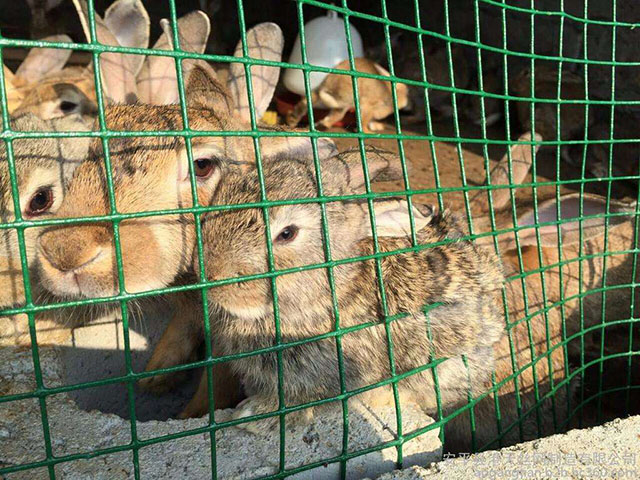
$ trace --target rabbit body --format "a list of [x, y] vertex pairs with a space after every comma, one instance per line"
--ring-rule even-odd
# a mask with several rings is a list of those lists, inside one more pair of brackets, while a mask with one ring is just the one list
[[[377, 121], [386, 118], [394, 112], [392, 93], [392, 83], [370, 78], [357, 78], [360, 111], [363, 131], [368, 132], [383, 130], [384, 125]], [[342, 119], [349, 110], [355, 108], [352, 79], [351, 75], [329, 74], [312, 94], [312, 104], [329, 108], [330, 112], [318, 123], [326, 128], [330, 128], [337, 122]], [[355, 71], [371, 74], [389, 76], [389, 72], [374, 62], [365, 58], [355, 58]], [[307, 112], [307, 105], [306, 98], [302, 98], [287, 117], [287, 124], [295, 127]], [[397, 105], [398, 109], [402, 109], [408, 106], [408, 93], [407, 86], [401, 83], [396, 83]], [[333, 67], [340, 70], [351, 70], [350, 62], [346, 60]]]
[[[413, 252], [383, 257], [381, 264], [388, 315], [407, 314], [389, 325], [397, 374], [423, 366], [435, 357], [455, 357], [437, 367], [442, 402], [448, 409], [465, 402], [469, 391], [479, 393], [485, 389], [493, 366], [492, 346], [504, 332], [498, 299], [503, 279], [499, 260], [487, 250], [479, 250], [472, 242], [457, 240], [461, 233], [456, 218], [447, 212], [423, 218], [415, 212], [418, 243], [425, 244], [450, 240], [448, 244]], [[378, 320], [379, 324], [342, 335], [345, 388], [352, 390], [390, 378], [391, 372], [382, 305], [373, 260], [335, 266], [334, 280], [340, 327], [347, 328]], [[207, 214], [203, 223], [206, 274], [210, 281], [267, 271], [263, 218], [258, 210], [237, 210]], [[207, 294], [220, 325], [219, 347], [226, 354], [245, 352], [275, 345], [276, 334], [268, 279], [214, 287]], [[335, 329], [331, 293], [324, 268], [278, 276], [276, 281], [282, 342], [286, 343], [325, 334]], [[285, 401], [288, 406], [340, 394], [340, 378], [335, 339], [329, 338], [282, 350]], [[324, 262], [319, 205], [308, 204], [270, 208], [271, 235], [290, 222], [299, 225], [299, 244], [281, 245], [274, 241], [274, 267], [280, 269]], [[367, 208], [359, 203], [327, 203], [333, 259], [373, 254]], [[277, 407], [278, 381], [275, 353], [232, 360], [231, 367], [241, 378], [249, 397], [236, 412], [238, 417], [271, 411]], [[286, 159], [265, 164], [264, 171], [269, 200], [284, 200], [294, 191], [297, 198], [315, 196], [314, 166]], [[253, 172], [222, 183], [213, 198], [215, 205], [258, 200], [258, 176]], [[436, 410], [436, 397], [431, 370], [425, 370], [399, 382], [400, 388], [433, 414]], [[388, 212], [377, 212], [380, 252], [411, 248], [411, 240], [401, 231], [386, 224]], [[355, 175], [342, 167], [360, 157], [351, 151], [332, 160], [333, 166], [325, 162], [322, 169], [331, 171], [322, 183], [331, 194], [345, 192], [335, 184]], [[394, 200], [398, 205], [405, 222], [409, 221], [405, 203]], [[423, 305], [443, 302], [424, 316]], [[460, 355], [467, 355], [470, 372], [464, 367]], [[265, 428], [262, 424], [243, 424], [247, 428]], [[265, 422], [268, 429], [274, 422]]]
[[[628, 337], [629, 326], [626, 322], [618, 326], [609, 323], [633, 317], [631, 309], [633, 290], [629, 285], [633, 281], [633, 252], [636, 248], [634, 205], [587, 194], [570, 194], [561, 196], [559, 206], [555, 198], [541, 202], [537, 205], [537, 220], [532, 208], [519, 205], [518, 245], [512, 232], [501, 234], [497, 238], [507, 280], [505, 287], [510, 332], [495, 346], [496, 370], [496, 384], [503, 383], [497, 393], [500, 409], [502, 436], [498, 435], [494, 397], [487, 397], [475, 406], [478, 447], [507, 445], [565, 430], [572, 425], [569, 413], [575, 406], [575, 381], [567, 377], [568, 361], [576, 363], [582, 354], [589, 356], [582, 343], [589, 345], [598, 331], [592, 328], [603, 321], [608, 335], [624, 332]], [[499, 231], [514, 228], [511, 208], [507, 208], [508, 189], [498, 189], [493, 192], [496, 226], [492, 229], [489, 215], [476, 218], [476, 232]], [[511, 147], [513, 184], [524, 183], [533, 159], [531, 146], [523, 143]], [[626, 356], [621, 359], [609, 359], [604, 365], [611, 384], [626, 385], [627, 360]], [[506, 185], [511, 183], [507, 174], [509, 158], [506, 154], [491, 173], [491, 184]], [[556, 222], [558, 206], [562, 213], [562, 255], [559, 255], [556, 225], [538, 227], [539, 240], [533, 225]], [[606, 229], [604, 219], [587, 217], [608, 212], [619, 215], [610, 217]], [[482, 237], [477, 242], [493, 249], [493, 237]], [[580, 332], [584, 333], [561, 347], [562, 340], [574, 336]], [[606, 286], [613, 286], [604, 295], [600, 292], [606, 275]], [[463, 417], [453, 419], [452, 426], [468, 420]], [[459, 444], [461, 451], [468, 451], [469, 441]], [[531, 134], [525, 134], [519, 140], [531, 142]], [[579, 222], [580, 203], [585, 217]], [[583, 230], [582, 238], [578, 233], [581, 225]]]

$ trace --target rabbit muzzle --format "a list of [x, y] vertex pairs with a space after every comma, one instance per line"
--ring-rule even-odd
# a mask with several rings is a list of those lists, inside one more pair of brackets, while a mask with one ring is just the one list
[[208, 297], [210, 301], [232, 314], [242, 319], [251, 320], [261, 318], [271, 312], [271, 297], [269, 279], [243, 280], [233, 281], [237, 278], [258, 273], [247, 267], [236, 263], [230, 263], [222, 265], [215, 265], [205, 262], [207, 280], [212, 282], [230, 280], [231, 282], [215, 286], [208, 290]]
[[113, 264], [111, 236], [106, 227], [98, 226], [80, 226], [45, 231], [38, 240], [37, 258], [43, 284], [48, 290], [57, 295], [64, 296], [91, 298], [97, 296], [114, 294], [117, 290], [117, 275], [114, 269]]

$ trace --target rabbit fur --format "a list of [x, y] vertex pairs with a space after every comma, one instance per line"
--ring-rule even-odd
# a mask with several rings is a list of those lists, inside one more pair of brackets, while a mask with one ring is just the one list
[[[41, 220], [52, 216], [60, 206], [66, 191], [66, 185], [74, 170], [85, 157], [91, 139], [77, 137], [73, 138], [17, 138], [12, 141], [15, 172], [22, 218], [26, 220]], [[13, 229], [4, 229], [1, 236], [2, 244], [0, 251], [0, 309], [24, 305], [25, 300], [23, 274], [17, 232]], [[63, 131], [67, 130], [82, 131], [87, 129], [79, 114], [45, 121], [30, 113], [25, 113], [10, 120], [11, 128], [16, 131]], [[16, 216], [10, 180], [6, 146], [4, 142], [0, 148], [0, 222], [5, 223], [14, 221]], [[26, 314], [0, 318], [0, 345], [31, 345]], [[25, 248], [27, 264], [31, 267], [35, 262], [37, 238], [43, 227], [32, 227], [24, 230]], [[59, 341], [60, 327], [51, 329], [42, 328], [38, 334], [38, 341], [40, 345]], [[43, 208], [34, 210], [31, 203], [38, 194], [48, 196], [48, 201], [41, 204]], [[40, 326], [54, 322], [49, 314], [37, 314], [36, 320]], [[35, 299], [39, 294], [38, 282], [31, 276], [32, 295]]]
[[[606, 214], [606, 198], [588, 194], [567, 194], [560, 196], [560, 206], [554, 198], [540, 202], [537, 207], [537, 221], [532, 207], [519, 206], [517, 241], [515, 237], [511, 209], [507, 207], [509, 188], [492, 190], [496, 224], [492, 228], [489, 216], [477, 218], [474, 226], [476, 233], [507, 231], [497, 235], [498, 247], [504, 265], [507, 281], [505, 291], [510, 322], [516, 322], [495, 349], [496, 367], [496, 383], [507, 381], [498, 392], [503, 433], [500, 441], [493, 441], [498, 435], [496, 428], [494, 398], [488, 397], [476, 406], [476, 423], [479, 427], [478, 445], [491, 441], [490, 447], [510, 444], [561, 431], [571, 426], [569, 414], [578, 377], [568, 378], [569, 361], [578, 358], [583, 338], [588, 345], [598, 332], [593, 327], [603, 322], [612, 333], [629, 328], [626, 323], [620, 326], [609, 323], [630, 318], [633, 254], [628, 252], [635, 250], [635, 203], [609, 200], [610, 217], [606, 230], [604, 220], [592, 216]], [[495, 186], [523, 183], [534, 160], [533, 153], [538, 149], [525, 142], [513, 146], [490, 174], [491, 184]], [[559, 255], [556, 221], [559, 206], [564, 222], [561, 227], [562, 255]], [[603, 298], [601, 291], [606, 271], [606, 286], [618, 286], [607, 291], [604, 319], [601, 314]], [[493, 249], [493, 236], [476, 240]], [[531, 133], [527, 133], [518, 140], [531, 143]], [[557, 385], [564, 385], [549, 398], [552, 386]], [[539, 241], [534, 226], [543, 223], [553, 224], [539, 227]], [[573, 338], [565, 347], [559, 346], [564, 338]], [[579, 222], [580, 204], [586, 217]], [[616, 377], [616, 372], [611, 367], [608, 377]], [[517, 422], [522, 416], [521, 412], [526, 412], [524, 422]], [[581, 238], [579, 232], [581, 224], [583, 233]], [[470, 446], [462, 444], [462, 451]], [[510, 360], [513, 353], [515, 364]]]
[[[435, 357], [454, 357], [437, 367], [440, 391], [447, 410], [466, 402], [468, 392], [483, 392], [493, 367], [492, 346], [502, 336], [504, 324], [498, 307], [503, 278], [499, 259], [488, 250], [480, 250], [471, 242], [462, 240], [457, 218], [448, 212], [414, 212], [416, 234], [419, 245], [441, 242], [446, 244], [404, 254], [383, 257], [381, 264], [388, 315], [407, 314], [390, 325], [397, 374], [422, 366]], [[326, 270], [318, 269], [295, 272], [296, 267], [325, 262], [320, 210], [318, 204], [296, 204], [269, 208], [269, 217], [275, 268], [295, 270], [276, 279], [282, 341], [288, 343], [332, 332], [335, 321]], [[378, 320], [376, 325], [342, 336], [342, 347], [347, 391], [390, 378], [390, 369], [382, 306], [373, 260], [337, 265], [333, 274], [341, 328], [347, 328]], [[206, 276], [210, 281], [268, 272], [262, 212], [256, 208], [206, 213], [202, 227]], [[211, 320], [220, 323], [218, 345], [225, 355], [274, 346], [275, 336], [271, 287], [268, 279], [220, 285], [209, 290], [208, 298], [214, 313]], [[340, 394], [340, 388], [335, 340], [331, 338], [283, 349], [282, 354], [285, 403], [289, 406]], [[367, 203], [338, 201], [325, 204], [333, 260], [341, 260], [374, 253]], [[274, 411], [278, 405], [278, 381], [275, 352], [231, 361], [231, 367], [241, 379], [249, 397], [236, 409], [235, 418]], [[286, 158], [264, 163], [267, 199], [315, 198], [317, 185], [313, 163]], [[403, 200], [393, 199], [374, 203], [380, 252], [388, 252], [411, 247], [408, 204]], [[322, 162], [324, 195], [342, 195], [362, 192], [365, 180], [358, 151], [350, 151]], [[217, 188], [211, 204], [220, 205], [259, 201], [260, 189], [256, 171], [242, 174], [233, 173]], [[432, 373], [428, 369], [399, 383], [400, 389], [434, 415], [437, 407]], [[393, 161], [400, 162], [391, 155], [369, 150], [367, 154], [370, 180], [389, 175]], [[251, 431], [271, 430], [278, 419], [241, 424]], [[281, 230], [296, 227], [299, 233], [291, 242], [279, 240]], [[425, 317], [422, 305], [443, 302]], [[470, 368], [469, 376], [460, 356], [466, 354]]]
[[[159, 137], [112, 138], [109, 143], [116, 206], [119, 212], [146, 212], [162, 209], [190, 208], [193, 204], [187, 152], [182, 137]], [[52, 227], [42, 234], [38, 252], [42, 285], [54, 295], [64, 298], [88, 298], [116, 294], [119, 290], [114, 261], [113, 233], [109, 222], [92, 223]], [[191, 266], [191, 254], [195, 244], [194, 215], [188, 212], [121, 221], [119, 229], [127, 291], [134, 292], [194, 282]], [[197, 61], [186, 69], [189, 129], [215, 131], [251, 130], [247, 111], [236, 109], [236, 102], [227, 87], [216, 80], [214, 71]], [[211, 168], [205, 176], [196, 176], [196, 186], [199, 202], [206, 204], [213, 190], [229, 169], [246, 169], [255, 163], [253, 140], [249, 137], [229, 136], [196, 137], [191, 141], [194, 161], [205, 162]], [[109, 208], [101, 143], [96, 141], [70, 182], [67, 197], [57, 215], [63, 217], [109, 214]], [[117, 130], [180, 130], [184, 128], [181, 107], [175, 103], [150, 105], [138, 103], [131, 105], [114, 104], [106, 108], [105, 118], [108, 129]], [[153, 370], [183, 363], [193, 355], [202, 339], [202, 308], [197, 295], [186, 294], [176, 301], [179, 306], [159, 345], [172, 339], [173, 332], [193, 328], [194, 334], [183, 340], [182, 354], [164, 355], [161, 347], [152, 357], [146, 369]], [[308, 138], [286, 138], [271, 136], [259, 140], [262, 157], [266, 161], [283, 153], [311, 155], [311, 144]], [[179, 98], [156, 93], [173, 89], [177, 92], [175, 68], [166, 70], [161, 80], [155, 76], [139, 91], [135, 79], [123, 83], [131, 88], [124, 96], [151, 88], [151, 98], [163, 102], [178, 102]], [[257, 66], [252, 69], [255, 102], [265, 108], [267, 103], [256, 92], [271, 97], [273, 89], [258, 84], [265, 81], [274, 86], [279, 72], [277, 68]], [[281, 35], [274, 24], [262, 25], [255, 36], [255, 48], [248, 53], [258, 58], [268, 41]], [[180, 376], [169, 375], [145, 378], [140, 384], [145, 388], [159, 392], [171, 388]], [[232, 405], [233, 399], [227, 397], [236, 389], [221, 381], [217, 406]], [[148, 57], [140, 71], [159, 72], [157, 62]], [[320, 153], [330, 154], [335, 148], [331, 142], [319, 140]], [[248, 97], [245, 83], [236, 87], [237, 95]], [[197, 13], [182, 19], [202, 25]], [[245, 76], [235, 76], [230, 81], [235, 83], [246, 82]], [[183, 36], [191, 35], [188, 28]], [[124, 74], [133, 74], [124, 68]]]

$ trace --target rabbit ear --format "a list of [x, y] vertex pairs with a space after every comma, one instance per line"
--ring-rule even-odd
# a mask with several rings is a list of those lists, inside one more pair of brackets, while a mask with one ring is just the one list
[[[376, 233], [378, 237], [402, 237], [411, 235], [410, 211], [409, 206], [406, 200], [392, 199], [376, 200], [374, 204], [376, 228]], [[417, 205], [413, 205], [412, 209], [415, 231], [417, 232], [426, 226], [431, 220], [433, 216], [433, 211], [429, 206], [421, 205], [419, 209]], [[372, 237], [372, 231], [370, 227], [369, 214], [368, 208], [366, 203], [360, 203], [360, 207], [366, 220], [362, 222], [363, 226], [362, 234], [362, 238]]]
[[17, 88], [16, 81], [14, 75], [9, 68], [3, 65], [3, 69], [5, 82], [5, 87], [7, 96], [8, 106], [9, 112], [11, 112], [20, 105], [22, 101], [24, 96], [22, 92]]
[[[72, 52], [70, 49], [42, 48], [32, 48], [17, 70], [15, 76], [27, 83], [34, 83], [51, 73], [60, 71], [64, 67]], [[71, 43], [72, 39], [66, 35], [55, 35], [44, 38], [43, 41]]]
[[[532, 150], [536, 153], [540, 146], [537, 144], [533, 147], [528, 144], [519, 143], [514, 145], [510, 148], [510, 152], [513, 184], [519, 184], [523, 182], [530, 170], [533, 161]], [[494, 168], [490, 172], [491, 185], [509, 185], [509, 152], [505, 154]], [[510, 189], [506, 188], [501, 188], [493, 191], [492, 195], [493, 207], [497, 209], [501, 208], [510, 200]], [[518, 142], [531, 142], [531, 132], [527, 132], [518, 138]], [[536, 133], [534, 142], [538, 142], [542, 141], [542, 137]], [[475, 197], [486, 196], [486, 192], [482, 191]]]
[[[100, 64], [102, 85], [109, 100], [118, 103], [133, 103], [137, 98], [137, 93], [134, 70], [137, 61], [134, 55], [129, 55], [114, 53], [102, 53], [100, 57]], [[119, 42], [99, 15], [94, 14], [97, 41], [103, 45], [120, 46]], [[88, 7], [85, 0], [73, 0], [88, 40], [90, 39]]]
[[227, 113], [231, 116], [233, 109], [233, 103], [226, 89], [217, 81], [215, 72], [206, 62], [196, 64], [190, 69], [186, 83], [186, 92], [185, 92], [189, 107], [194, 108], [202, 108], [214, 111], [218, 113]]
[[[596, 195], [583, 194], [581, 201], [581, 195], [577, 193], [562, 196], [560, 206], [562, 218], [560, 226], [563, 244], [574, 244], [580, 241], [580, 229], [582, 225], [582, 242], [604, 234], [605, 230], [605, 217], [593, 217], [597, 215], [605, 215], [607, 211], [607, 199]], [[541, 203], [537, 208], [538, 222], [536, 222], [533, 210], [528, 211], [518, 219], [518, 225], [521, 227], [532, 226], [519, 232], [520, 245], [537, 245], [536, 232], [534, 226], [543, 223], [558, 221], [556, 200], [552, 199]], [[554, 224], [539, 227], [540, 247], [557, 247], [558, 243], [557, 233], [559, 228]], [[609, 199], [609, 213], [620, 213], [627, 212], [631, 215], [634, 210], [634, 205]], [[629, 221], [630, 216], [609, 216], [608, 227], [610, 229]], [[581, 202], [583, 208], [582, 223], [579, 216]]]
[[[284, 44], [284, 38], [280, 27], [274, 23], [267, 22], [256, 25], [246, 33], [248, 57], [258, 59], [276, 61], [281, 61]], [[252, 89], [256, 120], [261, 118], [270, 103], [277, 84], [280, 71], [278, 67], [271, 67], [259, 65], [250, 66]], [[231, 63], [229, 73], [227, 85], [236, 105], [236, 110], [243, 121], [250, 122], [249, 98], [244, 63]], [[242, 40], [235, 48], [234, 56], [239, 58], [243, 56]]]
[[[116, 0], [105, 12], [104, 22], [109, 29], [114, 35], [120, 45], [128, 47], [147, 48], [149, 43], [150, 29], [150, 22], [148, 13], [140, 0]], [[135, 76], [140, 70], [145, 59], [145, 55], [133, 55], [128, 58], [132, 61], [132, 69]]]
[[[313, 162], [313, 151], [311, 139], [307, 137], [273, 137], [262, 137], [260, 140], [260, 151], [262, 160], [272, 160], [281, 157], [292, 158], [309, 162]], [[317, 138], [317, 144], [318, 160], [325, 160], [337, 154], [337, 148], [334, 142], [329, 138]]]
[[[197, 53], [203, 53], [205, 49], [210, 32], [210, 21], [207, 15], [199, 10], [197, 10], [185, 15], [178, 20], [177, 25], [181, 51]], [[173, 31], [170, 20], [165, 19], [161, 19], [160, 24], [169, 44], [170, 48], [173, 48]]]
[[78, 14], [80, 22], [82, 26], [86, 41], [88, 44], [91, 40], [91, 37], [89, 25], [88, 6], [85, 0], [72, 0]]
[[[364, 193], [365, 177], [362, 165], [361, 153], [359, 149], [353, 149], [341, 153], [337, 155], [323, 165], [323, 182], [328, 188], [337, 193]], [[369, 182], [380, 181], [393, 181], [402, 179], [403, 175], [400, 158], [393, 153], [373, 147], [367, 147], [365, 151]]]
[[378, 72], [378, 74], [385, 76], [391, 76], [390, 72], [378, 64], [377, 63], [373, 63], [373, 64], [375, 68]]
[[[158, 56], [148, 56], [145, 60], [139, 73], [137, 82], [140, 99], [145, 103], [154, 104], [169, 104], [179, 102], [179, 96], [175, 61], [174, 57]], [[177, 26], [181, 51], [200, 54], [204, 52], [210, 31], [210, 20], [203, 11], [194, 11], [178, 19]], [[154, 50], [171, 50], [173, 46], [173, 33], [170, 22], [163, 18], [160, 23], [163, 30], [163, 34], [153, 47]], [[185, 77], [196, 64], [206, 70], [209, 65], [202, 61], [184, 60], [182, 64]], [[213, 70], [209, 67], [209, 75], [215, 77]]]

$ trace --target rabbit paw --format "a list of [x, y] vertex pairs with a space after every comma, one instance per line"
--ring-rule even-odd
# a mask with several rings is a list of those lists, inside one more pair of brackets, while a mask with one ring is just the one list
[[[278, 407], [278, 403], [276, 398], [255, 395], [247, 398], [238, 404], [232, 416], [233, 420], [276, 411]], [[268, 433], [276, 431], [279, 421], [279, 417], [275, 416], [266, 419], [238, 424], [237, 427], [248, 431], [257, 435]]]
[[[248, 417], [276, 411], [278, 403], [276, 398], [256, 396], [251, 396], [243, 401], [237, 406], [232, 418], [236, 419]], [[257, 435], [262, 435], [277, 432], [280, 424], [280, 417], [276, 414], [275, 416], [260, 420], [238, 424], [237, 427]], [[313, 408], [308, 408], [303, 410], [287, 414], [285, 418], [288, 427], [293, 425], [304, 424], [311, 422], [313, 418]]]

